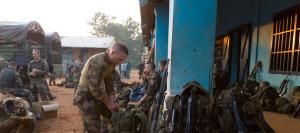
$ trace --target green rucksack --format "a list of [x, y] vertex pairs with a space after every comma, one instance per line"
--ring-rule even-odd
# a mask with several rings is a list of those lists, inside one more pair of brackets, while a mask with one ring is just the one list
[[254, 95], [258, 97], [263, 110], [267, 111], [271, 111], [275, 112], [276, 108], [275, 105], [275, 101], [278, 97], [279, 99], [279, 95], [275, 88], [271, 86], [264, 86], [266, 87], [259, 88], [256, 94]]
[[147, 117], [141, 110], [137, 109], [132, 109], [130, 110], [119, 110], [113, 113], [111, 117], [111, 125], [109, 133], [145, 133], [147, 129], [146, 130], [147, 124]]
[[291, 104], [294, 104], [292, 105], [297, 106], [300, 100], [300, 86], [295, 86], [293, 89], [292, 95], [291, 98]]
[[276, 112], [280, 113], [287, 114], [291, 113], [293, 106], [287, 98], [283, 97], [279, 97], [275, 102]]
[[130, 100], [129, 96], [132, 90], [131, 88], [127, 87], [128, 88], [123, 88], [121, 91], [119, 96], [118, 97], [118, 103], [121, 109], [122, 108], [127, 108], [128, 103]]
[[[268, 124], [264, 119], [262, 109], [259, 103], [259, 100], [257, 96], [253, 96], [251, 97], [246, 93], [242, 91], [234, 91], [234, 95], [236, 98], [236, 103], [238, 115], [241, 121], [241, 125], [245, 126], [247, 130], [247, 132], [274, 132], [274, 131]], [[236, 125], [234, 113], [232, 103], [233, 98], [232, 97], [232, 91], [229, 89], [223, 91], [217, 96], [216, 101], [216, 105], [217, 113], [216, 113], [218, 120], [219, 131], [222, 132], [229, 133], [234, 132], [238, 129], [236, 129]]]

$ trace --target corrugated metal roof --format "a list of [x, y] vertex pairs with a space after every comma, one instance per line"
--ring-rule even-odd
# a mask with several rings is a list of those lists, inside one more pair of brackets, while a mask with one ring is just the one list
[[74, 47], [91, 48], [108, 48], [111, 44], [115, 43], [114, 37], [82, 37], [66, 36], [62, 36], [61, 39], [62, 47]]

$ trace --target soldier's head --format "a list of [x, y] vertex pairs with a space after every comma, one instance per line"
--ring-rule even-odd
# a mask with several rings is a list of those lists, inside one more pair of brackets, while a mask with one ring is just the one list
[[162, 60], [160, 61], [159, 62], [159, 71], [162, 72], [165, 70], [167, 62], [166, 60]]
[[153, 63], [148, 63], [148, 65], [147, 63], [144, 71], [148, 74], [153, 73], [151, 72], [155, 72], [155, 64]]
[[34, 60], [39, 60], [40, 58], [40, 51], [37, 49], [33, 49], [32, 53]]
[[10, 68], [16, 69], [17, 65], [18, 64], [14, 61], [10, 61], [8, 65], [9, 69]]
[[84, 60], [84, 54], [80, 53], [78, 57], [79, 60], [83, 62]]
[[46, 62], [47, 60], [47, 56], [46, 55], [42, 55], [41, 58], [45, 60]]
[[119, 43], [114, 44], [111, 48], [110, 46], [108, 54], [110, 62], [112, 62], [114, 64], [120, 64], [127, 59], [128, 55], [128, 50], [125, 44]]

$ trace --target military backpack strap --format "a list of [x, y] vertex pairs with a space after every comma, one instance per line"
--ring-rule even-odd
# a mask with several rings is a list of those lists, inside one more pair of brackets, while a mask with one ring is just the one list
[[[141, 133], [145, 133], [147, 129], [147, 116], [145, 115], [146, 114], [141, 111], [137, 111], [139, 112], [136, 112], [134, 116], [136, 117], [134, 118], [138, 118], [141, 123], [140, 131]], [[136, 124], [138, 124], [139, 123], [135, 123], [135, 125], [135, 127], [139, 126], [137, 125]]]

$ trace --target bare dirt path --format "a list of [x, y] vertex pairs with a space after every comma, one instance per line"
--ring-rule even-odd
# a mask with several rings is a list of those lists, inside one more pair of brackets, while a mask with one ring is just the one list
[[[73, 104], [73, 96], [74, 90], [73, 88], [69, 88], [54, 86], [50, 86], [50, 90], [53, 95], [58, 97], [53, 102], [60, 104], [60, 108], [58, 112], [58, 116], [55, 118], [51, 118], [43, 120], [38, 120], [37, 123], [36, 127], [35, 132], [42, 133], [72, 133], [77, 132], [82, 133], [83, 131], [83, 127], [79, 113], [78, 108], [74, 105]], [[142, 81], [138, 79], [138, 72], [137, 70], [133, 70], [132, 72], [131, 70], [131, 79], [122, 79], [123, 82], [127, 82], [127, 83], [135, 81], [140, 82]], [[56, 79], [56, 83], [60, 83], [66, 79], [62, 78], [60, 79]]]
[[[83, 126], [78, 112], [78, 108], [77, 107], [73, 105], [73, 97], [74, 89], [72, 88], [59, 87], [55, 86], [50, 86], [51, 93], [58, 97], [53, 102], [57, 103], [60, 105], [60, 109], [59, 109], [57, 118], [53, 118], [42, 120], [38, 120], [37, 123], [35, 131], [39, 133], [72, 133], [77, 132], [82, 133], [83, 131]], [[266, 120], [269, 124], [276, 132], [277, 133], [300, 133], [300, 124], [298, 124], [298, 119], [293, 118], [288, 116], [284, 114], [279, 114], [271, 112], [264, 112], [264, 116]], [[136, 81], [140, 82], [142, 81], [138, 79], [138, 74], [136, 70], [132, 70], [134, 71], [131, 71], [131, 79], [122, 79], [123, 82], [128, 82]], [[56, 81], [57, 83], [61, 83], [64, 79], [57, 79]]]

